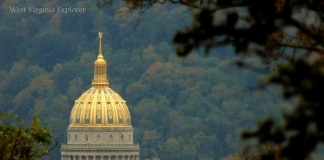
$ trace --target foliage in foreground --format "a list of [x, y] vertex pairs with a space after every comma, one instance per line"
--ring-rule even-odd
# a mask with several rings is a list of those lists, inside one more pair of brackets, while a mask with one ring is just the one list
[[30, 125], [27, 127], [21, 124], [17, 125], [13, 125], [19, 123], [18, 117], [17, 116], [10, 120], [9, 119], [9, 115], [0, 112], [0, 160], [33, 160], [41, 157], [49, 153], [55, 146], [49, 149], [48, 148], [52, 143], [52, 135], [45, 125], [45, 127], [40, 127], [40, 120], [38, 116], [34, 117]]

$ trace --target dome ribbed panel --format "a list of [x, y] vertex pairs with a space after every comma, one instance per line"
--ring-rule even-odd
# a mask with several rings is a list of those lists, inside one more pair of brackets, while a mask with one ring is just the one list
[[101, 89], [96, 88], [92, 88], [83, 93], [80, 97], [76, 100], [71, 112], [70, 119], [70, 127], [131, 127], [131, 117], [127, 106], [125, 100], [122, 99], [119, 94], [114, 91], [108, 87]]

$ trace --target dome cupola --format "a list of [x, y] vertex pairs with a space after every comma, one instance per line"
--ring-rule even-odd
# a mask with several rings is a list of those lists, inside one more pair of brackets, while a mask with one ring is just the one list
[[139, 144], [133, 144], [133, 129], [131, 123], [131, 117], [125, 100], [116, 92], [109, 87], [108, 78], [107, 79], [106, 68], [107, 64], [103, 56], [101, 42], [103, 33], [99, 32], [99, 53], [97, 59], [94, 64], [94, 77], [92, 83], [92, 87], [83, 93], [75, 102], [70, 115], [70, 120], [67, 132], [67, 143], [61, 145], [61, 160], [72, 160], [70, 159], [79, 160], [115, 160], [124, 159], [139, 160], [140, 154], [140, 149]]
[[103, 57], [102, 50], [102, 32], [99, 32], [99, 53], [96, 60], [94, 64], [94, 78], [92, 82], [92, 87], [85, 92], [76, 100], [71, 112], [70, 117], [70, 123], [69, 128], [78, 127], [105, 127], [112, 128], [131, 127], [131, 117], [125, 100], [122, 99], [122, 97], [108, 86], [108, 80], [106, 72], [106, 68], [107, 64]]

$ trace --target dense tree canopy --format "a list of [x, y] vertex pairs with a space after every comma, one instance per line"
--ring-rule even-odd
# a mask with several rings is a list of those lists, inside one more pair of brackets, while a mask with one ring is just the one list
[[[287, 99], [294, 97], [298, 97], [298, 102], [294, 110], [284, 115], [285, 123], [282, 125], [277, 124], [273, 119], [268, 119], [263, 122], [256, 131], [243, 134], [243, 138], [257, 138], [260, 144], [271, 143], [279, 148], [278, 154], [268, 153], [262, 157], [268, 159], [280, 158], [297, 159], [303, 159], [309, 156], [311, 152], [315, 150], [316, 146], [324, 141], [324, 124], [320, 117], [324, 114], [324, 102], [322, 96], [324, 89], [323, 81], [324, 75], [323, 70], [324, 64], [321, 56], [314, 57], [314, 56], [323, 54], [324, 36], [323, 28], [324, 16], [324, 3], [320, 0], [307, 0], [303, 1], [293, 0], [205, 0], [148, 0], [150, 1], [136, 0], [130, 1], [126, 0], [129, 11], [134, 11], [138, 10], [141, 14], [154, 5], [160, 3], [172, 2], [187, 6], [195, 11], [194, 18], [194, 22], [186, 28], [176, 33], [174, 37], [173, 41], [177, 46], [177, 55], [184, 56], [192, 52], [194, 48], [204, 47], [206, 53], [210, 53], [212, 48], [227, 45], [234, 45], [236, 53], [253, 53], [261, 57], [265, 64], [274, 63], [278, 63], [279, 59], [287, 59], [287, 63], [278, 65], [276, 73], [270, 75], [267, 83], [281, 85], [283, 89], [283, 97]], [[239, 60], [238, 65], [242, 67], [254, 67]], [[113, 3], [113, 1], [106, 1], [102, 2], [98, 0], [99, 6], [109, 3]]]

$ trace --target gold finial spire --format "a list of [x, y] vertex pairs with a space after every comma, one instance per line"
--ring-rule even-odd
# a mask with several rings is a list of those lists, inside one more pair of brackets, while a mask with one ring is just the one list
[[104, 59], [102, 52], [102, 41], [101, 43], [102, 37], [102, 32], [99, 32], [99, 53], [97, 59], [94, 64], [94, 78], [92, 82], [92, 86], [96, 88], [99, 88], [108, 87], [108, 81], [106, 73], [106, 61]]
[[102, 32], [100, 32], [98, 33], [99, 37], [99, 55], [97, 56], [102, 56]]

